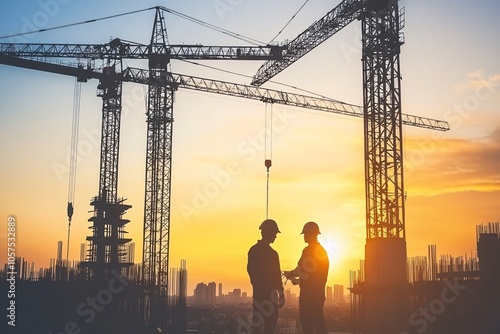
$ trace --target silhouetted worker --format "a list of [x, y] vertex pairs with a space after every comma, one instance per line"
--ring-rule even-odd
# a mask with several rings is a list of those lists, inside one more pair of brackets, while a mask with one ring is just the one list
[[307, 222], [303, 228], [304, 240], [308, 245], [303, 251], [297, 267], [291, 271], [285, 271], [284, 275], [291, 280], [293, 284], [299, 284], [300, 288], [299, 305], [299, 311], [301, 324], [304, 334], [327, 334], [323, 311], [325, 299], [325, 287], [327, 279], [329, 266], [329, 261], [327, 253], [317, 240], [317, 236], [320, 234], [319, 227], [315, 222]]
[[279, 257], [276, 251], [269, 246], [274, 242], [279, 231], [277, 223], [273, 220], [267, 219], [262, 222], [259, 228], [261, 231], [262, 239], [250, 248], [248, 255], [248, 260], [247, 269], [253, 288], [253, 303], [252, 326], [253, 334], [274, 334], [278, 318], [278, 308], [282, 307], [285, 301], [284, 298]]

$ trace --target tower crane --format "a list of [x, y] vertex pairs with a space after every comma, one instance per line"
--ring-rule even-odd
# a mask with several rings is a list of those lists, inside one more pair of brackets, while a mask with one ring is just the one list
[[[365, 193], [366, 203], [366, 221], [365, 284], [367, 288], [364, 303], [366, 308], [362, 313], [366, 315], [362, 330], [371, 333], [400, 333], [407, 322], [407, 316], [401, 312], [407, 304], [401, 292], [406, 284], [406, 247], [402, 128], [400, 53], [404, 40], [401, 31], [404, 25], [404, 8], [399, 8], [398, 0], [343, 0], [338, 6], [310, 26], [284, 47], [283, 59], [267, 61], [259, 68], [251, 84], [260, 85], [272, 78], [356, 19], [361, 20], [362, 30], [363, 111], [364, 116]], [[379, 287], [390, 285], [399, 287], [390, 291]], [[380, 295], [373, 294], [372, 291], [379, 291]], [[386, 308], [391, 303], [391, 310]]]
[[[381, 116], [367, 110], [367, 106], [374, 108], [370, 103], [375, 100], [379, 104], [384, 101], [380, 96], [365, 96], [363, 107], [331, 100], [256, 87], [172, 73], [167, 67], [172, 59], [201, 59], [266, 60], [277, 63], [287, 60], [293, 48], [283, 49], [277, 46], [245, 47], [217, 47], [168, 45], [162, 7], [157, 7], [150, 44], [145, 45], [114, 40], [107, 44], [0, 44], [0, 64], [20, 67], [77, 77], [81, 81], [99, 79], [98, 96], [103, 98], [99, 194], [90, 202], [94, 207], [94, 217], [88, 219], [94, 223], [92, 236], [87, 238], [90, 244], [89, 256], [86, 262], [91, 279], [103, 279], [112, 269], [119, 270], [127, 265], [123, 260], [123, 247], [130, 239], [124, 238], [124, 226], [129, 221], [121, 217], [130, 206], [117, 196], [118, 165], [122, 82], [133, 82], [148, 85], [147, 114], [147, 144], [143, 249], [143, 269], [142, 278], [146, 296], [144, 303], [147, 326], [152, 328], [164, 322], [167, 289], [170, 228], [170, 207], [173, 116], [173, 96], [175, 91], [180, 88], [273, 102], [287, 105], [360, 117], [364, 119], [365, 129], [373, 123], [380, 127], [394, 121], [398, 124], [384, 132], [384, 136], [400, 131], [402, 124], [431, 129], [445, 131], [450, 128], [446, 122], [417, 116], [401, 114], [399, 106], [399, 90], [384, 108], [385, 114]], [[369, 163], [376, 164], [376, 172], [388, 176], [393, 170], [398, 178], [390, 184], [395, 185], [399, 182], [402, 171], [399, 153], [401, 146], [396, 143], [402, 138], [392, 138], [393, 151], [386, 150], [383, 161]], [[325, 25], [338, 16], [350, 16], [344, 23], [360, 14], [359, 1], [346, 0], [344, 7], [332, 12], [321, 24]], [[382, 234], [381, 229], [400, 225], [397, 220], [391, 220], [391, 226], [384, 222], [373, 227], [374, 236], [398, 236], [402, 228]], [[148, 69], [123, 68], [122, 59], [148, 59]], [[46, 58], [66, 58], [86, 60], [84, 66], [52, 63]], [[100, 70], [93, 62], [100, 59], [105, 60], [106, 65]], [[387, 180], [383, 185], [377, 183], [377, 190], [383, 188], [389, 193]], [[390, 80], [399, 80], [399, 62], [398, 70]], [[399, 50], [398, 43], [397, 48], [389, 53], [393, 58]], [[364, 145], [379, 150], [379, 146], [367, 144], [367, 140]], [[370, 192], [370, 200], [380, 203]], [[365, 83], [365, 91], [370, 87], [383, 90]], [[375, 70], [367, 65], [364, 71]], [[403, 205], [396, 200], [396, 209]], [[370, 143], [380, 139], [370, 137]], [[375, 211], [369, 215], [379, 218]], [[390, 198], [382, 196], [384, 202]]]
[[362, 20], [363, 62], [363, 87], [365, 122], [365, 139], [367, 226], [367, 238], [405, 237], [404, 218], [404, 199], [401, 135], [401, 100], [400, 83], [401, 79], [399, 58], [400, 48], [403, 43], [400, 30], [404, 25], [404, 10], [399, 10], [398, 1], [392, 0], [345, 0], [284, 46], [282, 59], [268, 60], [259, 68], [252, 81], [252, 85], [259, 86], [268, 81], [356, 19]]

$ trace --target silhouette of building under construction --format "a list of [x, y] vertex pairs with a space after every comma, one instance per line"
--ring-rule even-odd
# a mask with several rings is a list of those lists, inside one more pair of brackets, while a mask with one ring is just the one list
[[[384, 312], [399, 312], [399, 322], [391, 327], [400, 329], [393, 334], [411, 334], [415, 333], [436, 334], [448, 333], [453, 334], [491, 334], [500, 333], [500, 223], [492, 223], [476, 227], [477, 257], [458, 257], [442, 256], [438, 262], [435, 245], [429, 246], [428, 257], [411, 258], [407, 262], [407, 286], [396, 286], [391, 290], [389, 281], [383, 292], [371, 291], [365, 282], [365, 266], [363, 261], [360, 271], [351, 273], [351, 309], [354, 333], [370, 334], [374, 333], [392, 334], [383, 328], [388, 324], [382, 324], [380, 328], [374, 327], [374, 318], [385, 318]], [[399, 310], [389, 304], [374, 310], [366, 305], [374, 295], [387, 293], [399, 296], [399, 300], [389, 297], [387, 301], [406, 302], [398, 305]]]
[[[15, 268], [11, 269], [7, 264], [0, 270], [0, 279], [3, 283], [13, 271], [16, 279], [15, 290], [15, 304], [16, 321], [14, 329], [16, 333], [34, 333], [129, 334], [143, 334], [152, 332], [146, 322], [149, 310], [145, 308], [144, 297], [144, 287], [141, 283], [142, 265], [138, 264], [128, 266], [119, 271], [112, 269], [105, 280], [88, 279], [88, 270], [81, 262], [52, 259], [49, 268], [35, 270], [35, 264], [28, 262], [21, 258], [16, 258]], [[166, 310], [163, 316], [167, 325], [162, 328], [158, 327], [156, 332], [181, 333], [185, 332], [186, 314], [187, 278], [186, 260], [181, 260], [181, 268], [171, 268], [169, 279], [169, 291]], [[9, 284], [0, 284], [0, 292], [3, 297], [8, 295]], [[9, 298], [0, 298], [0, 307], [6, 311]], [[9, 333], [3, 330], [8, 326], [4, 320], [0, 326], [0, 333]], [[129, 251], [133, 251], [133, 247], [129, 247]], [[62, 247], [59, 242], [58, 249]]]

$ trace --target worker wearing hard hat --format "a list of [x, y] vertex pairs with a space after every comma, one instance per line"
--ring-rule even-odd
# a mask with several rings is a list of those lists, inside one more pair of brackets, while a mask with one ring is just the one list
[[302, 255], [298, 262], [298, 266], [293, 270], [284, 272], [285, 277], [291, 280], [293, 284], [299, 284], [300, 288], [299, 305], [300, 318], [302, 329], [304, 334], [327, 334], [323, 311], [325, 299], [325, 288], [329, 266], [329, 261], [327, 253], [317, 240], [317, 238], [320, 233], [319, 226], [314, 222], [307, 222], [304, 226], [302, 232], [304, 240], [309, 245], [303, 249]]
[[278, 308], [282, 307], [284, 303], [283, 285], [281, 279], [281, 271], [278, 253], [269, 245], [275, 241], [278, 232], [280, 233], [277, 223], [273, 220], [267, 219], [262, 222], [259, 228], [261, 231], [262, 239], [250, 248], [248, 255], [248, 260], [247, 269], [253, 288], [253, 302], [252, 333], [257, 334], [274, 334], [278, 318]]

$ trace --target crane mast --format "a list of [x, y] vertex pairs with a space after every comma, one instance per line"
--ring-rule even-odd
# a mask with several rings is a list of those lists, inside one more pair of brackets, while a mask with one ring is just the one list
[[374, 0], [371, 8], [369, 5], [362, 21], [363, 102], [365, 115], [364, 120], [365, 171], [366, 205], [367, 218], [366, 225], [367, 239], [386, 238], [400, 238], [405, 239], [405, 215], [403, 165], [401, 87], [400, 58], [400, 47], [404, 43], [400, 38], [400, 29], [402, 21], [398, 7], [397, 1], [389, 2], [388, 7], [384, 5], [377, 7]]
[[123, 218], [123, 213], [132, 206], [124, 204], [124, 199], [119, 199], [117, 194], [118, 186], [118, 170], [121, 114], [122, 108], [122, 82], [111, 79], [115, 73], [122, 71], [122, 63], [118, 54], [108, 59], [108, 64], [103, 70], [106, 75], [100, 81], [98, 87], [98, 96], [102, 98], [101, 145], [100, 153], [99, 186], [98, 195], [93, 198], [90, 203], [94, 208], [92, 217], [88, 219], [92, 224], [92, 235], [87, 237], [88, 245], [87, 260], [81, 264], [88, 268], [87, 275], [88, 279], [100, 281], [108, 279], [113, 270], [120, 273], [122, 269], [133, 264], [125, 262], [125, 245], [132, 240], [124, 237], [125, 232], [124, 227], [130, 221]]
[[146, 319], [148, 328], [155, 328], [164, 322], [167, 314], [167, 302], [169, 262], [171, 183], [172, 149], [173, 117], [173, 98], [176, 87], [171, 84], [157, 85], [158, 80], [167, 74], [169, 63], [169, 58], [166, 52], [168, 43], [164, 18], [161, 10], [157, 10], [150, 44], [148, 97], [147, 102], [147, 133], [146, 166], [143, 238], [143, 283], [146, 295], [145, 308], [150, 310], [150, 318]]

